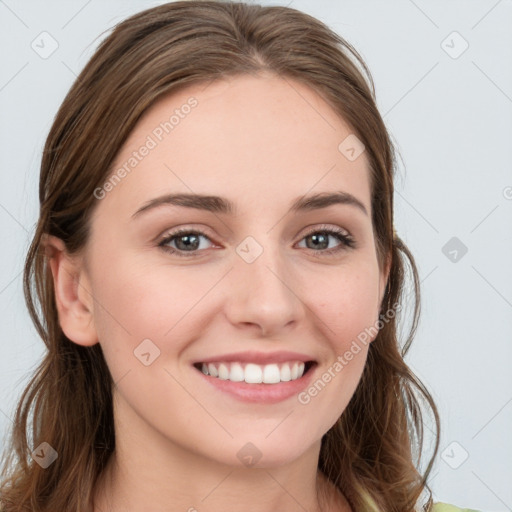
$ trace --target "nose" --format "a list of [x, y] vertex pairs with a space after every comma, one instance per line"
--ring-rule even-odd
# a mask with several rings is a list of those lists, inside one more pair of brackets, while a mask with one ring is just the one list
[[304, 304], [300, 297], [299, 282], [297, 277], [279, 252], [278, 248], [272, 249], [265, 247], [262, 253], [253, 261], [236, 254], [234, 260], [234, 267], [229, 274], [229, 290], [226, 296], [225, 311], [228, 319], [237, 329], [256, 330], [258, 336], [268, 337], [281, 335], [286, 330], [292, 329], [300, 321], [304, 314], [305, 308]]

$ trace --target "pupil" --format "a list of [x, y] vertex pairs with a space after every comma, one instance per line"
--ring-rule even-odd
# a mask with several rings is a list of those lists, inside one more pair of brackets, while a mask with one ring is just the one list
[[[189, 247], [197, 248], [197, 243], [198, 237], [195, 235], [182, 235], [182, 236], [178, 238], [178, 242], [185, 241], [184, 246], [186, 248], [191, 248]], [[191, 242], [191, 238], [192, 240], [196, 240]]]
[[[322, 247], [325, 248], [326, 246], [326, 242], [328, 245], [328, 238], [323, 234], [318, 235], [314, 234], [315, 235], [311, 235], [312, 240], [316, 241], [315, 242], [314, 247], [318, 247], [319, 244], [316, 242], [319, 242]], [[322, 240], [323, 238], [323, 242]]]

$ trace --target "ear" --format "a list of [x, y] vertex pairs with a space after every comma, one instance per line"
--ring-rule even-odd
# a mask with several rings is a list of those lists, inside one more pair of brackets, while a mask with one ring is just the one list
[[378, 322], [381, 318], [382, 303], [384, 298], [387, 286], [390, 271], [391, 267], [392, 257], [390, 252], [387, 258], [382, 271], [380, 273], [379, 277], [378, 302], [376, 306], [377, 312], [376, 310], [375, 323], [375, 329], [374, 334], [369, 337], [368, 342], [373, 342], [377, 338], [379, 330], [381, 329], [377, 329]]
[[45, 235], [42, 241], [46, 256], [52, 272], [55, 296], [60, 325], [67, 338], [80, 345], [91, 346], [97, 343], [98, 339], [94, 323], [94, 302], [86, 271], [81, 257], [69, 255], [63, 241], [55, 236]]
[[382, 304], [385, 294], [387, 287], [392, 261], [392, 252], [390, 251], [388, 255], [383, 269], [380, 275], [379, 284], [379, 315], [382, 308]]

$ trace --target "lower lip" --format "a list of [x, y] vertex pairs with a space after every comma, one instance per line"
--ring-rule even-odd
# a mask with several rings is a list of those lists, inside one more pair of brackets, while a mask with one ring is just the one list
[[295, 380], [273, 384], [251, 384], [244, 382], [233, 382], [206, 375], [201, 371], [193, 367], [196, 372], [211, 385], [217, 389], [234, 397], [243, 402], [272, 404], [280, 402], [300, 393], [307, 387], [312, 378], [316, 365], [315, 363], [301, 378]]

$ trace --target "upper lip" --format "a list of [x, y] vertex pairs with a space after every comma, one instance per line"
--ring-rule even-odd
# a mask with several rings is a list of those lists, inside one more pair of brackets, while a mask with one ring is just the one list
[[311, 361], [315, 361], [315, 359], [309, 355], [296, 352], [288, 351], [262, 352], [254, 351], [246, 351], [242, 352], [223, 354], [206, 358], [195, 362], [198, 363], [229, 362], [242, 362], [259, 364], [263, 365], [267, 364], [288, 362], [293, 361], [301, 361], [306, 362]]

